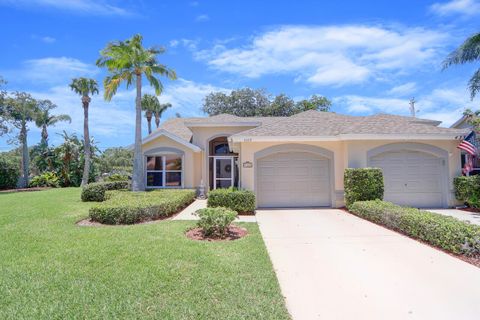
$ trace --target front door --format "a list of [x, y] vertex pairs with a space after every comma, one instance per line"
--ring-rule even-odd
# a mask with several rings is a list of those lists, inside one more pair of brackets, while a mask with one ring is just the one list
[[234, 180], [235, 176], [234, 169], [234, 157], [223, 156], [214, 157], [214, 189], [221, 188], [228, 188], [234, 185]]

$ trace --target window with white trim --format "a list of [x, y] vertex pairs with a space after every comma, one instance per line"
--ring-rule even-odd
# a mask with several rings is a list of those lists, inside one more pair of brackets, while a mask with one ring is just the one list
[[147, 188], [176, 188], [183, 187], [183, 162], [182, 155], [174, 154], [170, 154], [166, 155], [146, 156], [146, 182]]

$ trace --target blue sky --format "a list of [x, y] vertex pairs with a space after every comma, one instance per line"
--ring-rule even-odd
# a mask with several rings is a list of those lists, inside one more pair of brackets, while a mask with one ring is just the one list
[[[178, 71], [178, 81], [163, 81], [165, 89], [160, 99], [174, 105], [165, 115], [163, 121], [178, 112], [183, 116], [200, 116], [203, 97], [213, 91], [226, 91], [242, 87], [264, 88], [274, 94], [285, 93], [297, 100], [315, 94], [324, 95], [333, 101], [332, 111], [360, 115], [382, 112], [408, 115], [408, 99], [415, 96], [420, 117], [442, 120], [447, 126], [459, 118], [465, 106], [478, 110], [478, 100], [470, 101], [465, 85], [477, 66], [473, 64], [441, 71], [441, 61], [470, 34], [480, 31], [474, 27], [480, 15], [480, 2], [474, 0], [424, 1], [187, 1], [43, 0], [0, 0], [2, 48], [0, 52], [0, 73], [8, 82], [7, 89], [31, 92], [36, 98], [49, 99], [58, 105], [57, 112], [72, 115], [72, 124], [59, 124], [50, 130], [51, 143], [56, 144], [60, 138], [54, 133], [65, 130], [82, 134], [82, 111], [80, 98], [69, 91], [68, 84], [73, 77], [86, 76], [95, 78], [101, 83], [105, 73], [93, 64], [108, 41], [128, 38], [137, 33], [143, 34], [145, 46], [164, 45], [168, 50], [159, 60]], [[130, 145], [133, 141], [134, 127], [134, 91], [123, 88], [111, 102], [104, 102], [101, 94], [92, 99], [90, 121], [92, 134], [102, 148]], [[40, 130], [31, 125], [29, 144], [38, 143]], [[7, 137], [0, 137], [0, 150], [8, 150]], [[144, 92], [152, 91], [145, 85]]]

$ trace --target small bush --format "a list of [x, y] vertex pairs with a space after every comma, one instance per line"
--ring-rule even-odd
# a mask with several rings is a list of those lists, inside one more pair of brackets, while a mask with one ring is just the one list
[[196, 215], [200, 218], [196, 225], [202, 229], [205, 236], [218, 236], [222, 237], [225, 236], [231, 223], [236, 219], [237, 213], [230, 209], [223, 207], [216, 207], [214, 208], [209, 208], [201, 209], [196, 212]]
[[217, 189], [209, 191], [208, 194], [207, 207], [223, 207], [228, 208], [237, 212], [240, 214], [250, 214], [254, 213], [255, 209], [255, 195], [252, 191], [244, 190], [239, 190], [232, 188], [226, 189]]
[[480, 256], [480, 226], [461, 221], [455, 218], [413, 208], [402, 207], [391, 203], [378, 200], [373, 201], [358, 201], [351, 205], [350, 210], [353, 213], [361, 217], [405, 234], [414, 238], [422, 240], [432, 245], [443, 249], [453, 253], [474, 256]]
[[16, 187], [20, 174], [20, 172], [18, 166], [12, 162], [8, 161], [5, 160], [0, 158], [0, 189], [11, 189]]
[[470, 177], [462, 176], [454, 178], [454, 183], [455, 195], [456, 199], [465, 203], [471, 207], [478, 207], [479, 203], [480, 195], [480, 175], [468, 176]]
[[123, 174], [115, 173], [104, 178], [104, 181], [108, 182], [123, 181], [129, 181], [129, 177], [127, 174]]
[[117, 191], [111, 191], [107, 192], [107, 200], [90, 208], [89, 213], [90, 219], [101, 223], [114, 225], [121, 224], [132, 224], [166, 217], [177, 212], [195, 200], [195, 190], [184, 189], [178, 190], [157, 190], [145, 192]]
[[345, 203], [348, 209], [354, 202], [359, 201], [375, 200], [378, 199], [382, 200], [384, 193], [384, 183], [382, 170], [378, 168], [360, 168], [356, 169], [348, 168], [345, 170], [344, 177]]
[[100, 202], [105, 200], [105, 192], [108, 190], [120, 190], [129, 188], [129, 181], [117, 181], [115, 182], [100, 182], [92, 183], [88, 184], [82, 188], [81, 198], [83, 202], [89, 201], [93, 201]]
[[58, 188], [60, 185], [60, 181], [58, 176], [53, 172], [45, 172], [40, 175], [36, 176], [31, 179], [29, 183], [30, 187], [47, 187]]

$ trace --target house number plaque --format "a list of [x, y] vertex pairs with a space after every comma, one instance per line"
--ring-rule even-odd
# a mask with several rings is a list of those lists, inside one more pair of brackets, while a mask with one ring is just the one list
[[247, 162], [243, 162], [243, 168], [251, 168], [253, 167], [253, 163], [249, 161], [245, 161]]

